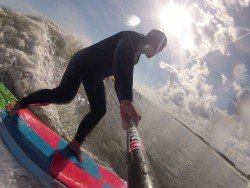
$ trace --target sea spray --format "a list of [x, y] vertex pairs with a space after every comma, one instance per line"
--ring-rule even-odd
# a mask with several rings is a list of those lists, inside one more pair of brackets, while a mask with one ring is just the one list
[[[1, 62], [0, 73], [0, 80], [6, 84], [19, 99], [37, 90], [45, 88], [55, 88], [59, 83], [63, 73], [70, 58], [73, 53], [87, 45], [79, 42], [75, 36], [68, 36], [63, 34], [59, 27], [54, 24], [50, 21], [43, 18], [16, 13], [3, 8], [0, 11], [0, 23], [1, 27], [0, 34], [0, 58]], [[65, 135], [64, 131], [61, 127], [61, 122], [56, 105], [50, 105], [46, 107], [32, 108], [37, 115], [46, 123], [56, 129], [59, 134]]]

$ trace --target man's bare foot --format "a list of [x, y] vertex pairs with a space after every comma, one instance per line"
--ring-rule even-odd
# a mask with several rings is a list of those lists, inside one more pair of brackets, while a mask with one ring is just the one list
[[14, 101], [10, 103], [6, 106], [7, 113], [8, 111], [9, 113], [9, 115], [12, 116], [16, 115], [20, 110], [21, 108], [21, 104], [18, 102]]
[[70, 148], [81, 163], [85, 160], [83, 160], [82, 152], [80, 148], [80, 146], [81, 144], [74, 140], [72, 140], [69, 144], [69, 148]]

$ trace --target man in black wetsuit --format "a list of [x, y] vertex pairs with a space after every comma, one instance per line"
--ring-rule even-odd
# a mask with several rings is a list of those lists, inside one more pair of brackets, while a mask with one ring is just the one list
[[81, 122], [74, 138], [70, 143], [69, 146], [79, 159], [82, 160], [80, 146], [84, 139], [106, 113], [106, 107], [105, 92], [103, 80], [107, 77], [114, 76], [115, 80], [115, 88], [120, 104], [120, 112], [124, 129], [128, 129], [130, 125], [130, 120], [133, 120], [137, 126], [141, 118], [141, 117], [135, 109], [132, 102], [133, 100], [133, 73], [134, 65], [138, 63], [141, 54], [145, 54], [149, 59], [161, 51], [167, 45], [167, 39], [164, 33], [158, 30], [152, 30], [145, 36], [139, 33], [131, 31], [126, 31], [120, 32], [91, 46], [81, 50], [74, 54], [70, 61], [59, 86], [53, 89], [43, 89], [35, 92], [21, 99], [20, 102], [16, 101], [11, 103], [6, 107], [10, 115], [15, 115], [20, 109], [25, 108], [31, 105], [42, 105], [52, 103], [58, 104], [67, 103], [73, 99], [77, 92], [81, 83], [83, 84], [90, 104], [90, 111]]

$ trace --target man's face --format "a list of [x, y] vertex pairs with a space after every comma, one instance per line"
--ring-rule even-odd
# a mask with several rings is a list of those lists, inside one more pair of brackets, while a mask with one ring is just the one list
[[159, 49], [157, 48], [153, 45], [149, 45], [148, 44], [147, 49], [145, 54], [147, 58], [150, 58], [154, 56], [160, 52], [160, 50], [161, 52], [163, 48]]
[[147, 58], [150, 58], [157, 54], [156, 51], [155, 47], [153, 45], [149, 45], [148, 44], [147, 49], [145, 54]]

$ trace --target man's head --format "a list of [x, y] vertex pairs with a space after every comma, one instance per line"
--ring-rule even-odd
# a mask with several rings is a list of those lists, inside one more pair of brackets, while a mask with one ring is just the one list
[[151, 30], [146, 36], [146, 41], [147, 43], [145, 51], [145, 55], [149, 58], [153, 57], [155, 55], [161, 51], [167, 44], [167, 38], [164, 33], [159, 30]]

